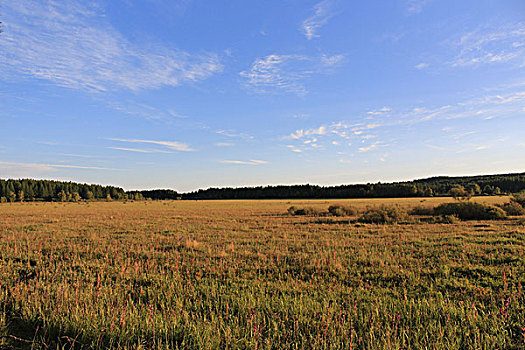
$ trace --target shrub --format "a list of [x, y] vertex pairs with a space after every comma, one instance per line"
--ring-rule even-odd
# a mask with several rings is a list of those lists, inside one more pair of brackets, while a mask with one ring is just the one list
[[436, 219], [436, 223], [451, 224], [457, 223], [457, 222], [461, 220], [456, 216], [454, 215], [445, 215], [441, 216]]
[[412, 215], [430, 216], [434, 215], [434, 209], [430, 207], [426, 207], [419, 205], [410, 210], [409, 214]]
[[507, 215], [512, 216], [518, 216], [525, 215], [525, 209], [519, 202], [515, 201], [511, 201], [511, 202], [500, 205], [499, 207], [504, 210]]
[[321, 211], [317, 209], [312, 207], [298, 208], [294, 206], [293, 206], [288, 209], [288, 213], [295, 216], [319, 216], [323, 213]]
[[442, 204], [433, 209], [437, 215], [454, 215], [463, 220], [497, 220], [506, 218], [506, 213], [500, 208], [494, 206], [473, 202], [460, 201], [460, 202]]
[[338, 217], [349, 216], [355, 215], [357, 213], [355, 209], [351, 207], [339, 205], [333, 205], [328, 208], [329, 213], [333, 215]]
[[454, 199], [459, 200], [463, 199], [464, 200], [469, 200], [471, 197], [471, 193], [466, 190], [463, 186], [458, 185], [450, 189], [449, 193]]
[[365, 213], [363, 213], [359, 219], [360, 222], [365, 223], [375, 223], [380, 224], [393, 223], [397, 223], [403, 221], [407, 221], [408, 217], [406, 210], [396, 206], [390, 207], [382, 205], [381, 207], [368, 209]]
[[511, 201], [519, 204], [523, 207], [525, 207], [525, 191], [523, 191], [521, 192], [516, 194], [515, 193], [511, 199]]

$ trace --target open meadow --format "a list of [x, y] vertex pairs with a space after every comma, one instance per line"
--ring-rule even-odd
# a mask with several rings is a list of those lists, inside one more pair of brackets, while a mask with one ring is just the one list
[[[143, 349], [515, 349], [525, 349], [525, 222], [522, 217], [491, 221], [430, 222], [414, 216], [410, 221], [393, 224], [367, 224], [356, 221], [357, 217], [293, 216], [286, 211], [291, 206], [309, 206], [325, 210], [332, 204], [343, 203], [363, 212], [367, 207], [383, 204], [412, 208], [418, 205], [432, 207], [451, 198], [408, 199], [229, 201], [167, 201], [48, 203], [13, 203], [0, 205], [0, 349], [112, 348]], [[494, 204], [508, 201], [508, 197], [483, 197], [472, 199]]]

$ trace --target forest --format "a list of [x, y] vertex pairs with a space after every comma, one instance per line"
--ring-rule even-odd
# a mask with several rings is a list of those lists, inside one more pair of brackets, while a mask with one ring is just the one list
[[355, 198], [396, 198], [445, 196], [449, 195], [452, 188], [464, 188], [469, 195], [496, 195], [508, 193], [515, 193], [525, 190], [525, 173], [512, 174], [451, 177], [442, 176], [403, 182], [385, 183], [374, 183], [332, 186], [304, 185], [290, 185], [231, 188], [216, 188], [200, 189], [194, 192], [182, 193], [169, 189], [140, 190], [128, 191], [118, 187], [50, 180], [16, 179], [0, 180], [0, 202], [41, 201], [48, 201], [71, 202], [85, 200], [156, 200], [171, 199], [194, 200], [217, 199], [332, 199]]
[[436, 177], [405, 182], [387, 183], [376, 183], [332, 186], [302, 185], [231, 188], [213, 188], [182, 194], [182, 199], [320, 199], [365, 198], [394, 198], [417, 197], [448, 196], [453, 187], [463, 187], [472, 195], [497, 195], [505, 193], [515, 193], [525, 190], [525, 173], [514, 174], [492, 175], [457, 177]]

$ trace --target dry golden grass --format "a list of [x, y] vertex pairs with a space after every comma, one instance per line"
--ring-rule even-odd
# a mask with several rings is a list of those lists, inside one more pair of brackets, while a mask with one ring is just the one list
[[[417, 205], [432, 206], [453, 199], [435, 198], [404, 199], [265, 201], [194, 201], [0, 204], [0, 348], [77, 348], [300, 349], [519, 349], [525, 347], [525, 300], [522, 290], [525, 279], [525, 227], [521, 218], [489, 222], [462, 222], [454, 224], [411, 223], [399, 225], [373, 225], [356, 223], [354, 218], [318, 217], [296, 217], [285, 214], [289, 206], [311, 206], [324, 210], [334, 204], [350, 205], [361, 211], [371, 206], [394, 204], [409, 208]], [[504, 197], [482, 197], [473, 200], [495, 203], [509, 201]]]

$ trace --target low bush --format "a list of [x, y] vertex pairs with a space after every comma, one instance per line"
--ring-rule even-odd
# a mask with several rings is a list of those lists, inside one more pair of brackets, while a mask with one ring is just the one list
[[367, 223], [385, 224], [390, 223], [396, 223], [408, 220], [408, 213], [403, 209], [399, 207], [395, 206], [389, 207], [384, 205], [378, 208], [371, 208], [361, 215], [358, 222]]
[[504, 210], [507, 215], [512, 216], [518, 216], [525, 215], [525, 209], [522, 205], [515, 201], [511, 201], [511, 202], [500, 205], [499, 207]]
[[354, 208], [347, 206], [337, 205], [333, 205], [328, 208], [329, 213], [333, 215], [338, 217], [351, 216], [355, 215], [357, 212]]
[[515, 193], [511, 199], [512, 202], [517, 203], [523, 207], [525, 207], [525, 191], [523, 191], [521, 192], [516, 194]]
[[409, 213], [411, 215], [430, 216], [434, 215], [434, 209], [430, 207], [426, 207], [418, 205], [410, 210]]
[[498, 220], [506, 218], [506, 214], [503, 209], [493, 206], [474, 202], [460, 201], [461, 202], [449, 203], [444, 203], [434, 208], [435, 214], [444, 216], [451, 215], [457, 216], [460, 220]]
[[288, 213], [295, 216], [320, 216], [324, 213], [323, 212], [317, 209], [312, 207], [298, 208], [294, 206], [292, 206], [288, 209]]
[[432, 218], [434, 219], [433, 221], [434, 223], [447, 224], [453, 224], [459, 222], [460, 220], [457, 216], [453, 215], [443, 215], [439, 216], [436, 216]]

